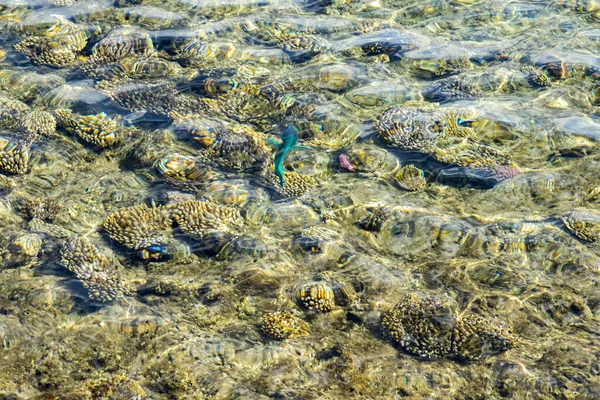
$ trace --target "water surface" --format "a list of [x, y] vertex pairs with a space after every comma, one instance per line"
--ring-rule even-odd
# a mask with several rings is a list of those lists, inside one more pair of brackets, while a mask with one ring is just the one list
[[[361, 0], [170, 0], [164, 1], [4, 0], [0, 10], [0, 397], [14, 399], [303, 399], [372, 398], [515, 399], [599, 399], [600, 291], [600, 172], [599, 157], [600, 7], [595, 1]], [[283, 159], [283, 186], [273, 172], [281, 134], [292, 125], [298, 130], [298, 142]]]

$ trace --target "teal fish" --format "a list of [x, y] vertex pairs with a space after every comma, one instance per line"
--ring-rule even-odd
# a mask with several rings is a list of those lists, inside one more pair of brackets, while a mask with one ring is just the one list
[[295, 148], [298, 141], [298, 131], [294, 126], [290, 126], [283, 132], [281, 136], [282, 142], [277, 149], [275, 157], [274, 166], [275, 164], [274, 172], [277, 177], [279, 177], [280, 187], [283, 187], [285, 183], [284, 179], [283, 168], [283, 162], [285, 158], [293, 148]]

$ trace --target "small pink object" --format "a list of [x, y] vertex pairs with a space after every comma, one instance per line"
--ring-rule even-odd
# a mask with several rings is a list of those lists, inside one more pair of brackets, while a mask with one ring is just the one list
[[343, 168], [349, 171], [353, 171], [355, 170], [355, 166], [351, 164], [351, 163], [348, 159], [347, 155], [343, 154], [342, 153], [339, 157], [339, 162], [342, 168]]
[[496, 170], [496, 175], [500, 180], [504, 180], [512, 178], [519, 175], [522, 172], [518, 169], [513, 167], [507, 166], [499, 166]]

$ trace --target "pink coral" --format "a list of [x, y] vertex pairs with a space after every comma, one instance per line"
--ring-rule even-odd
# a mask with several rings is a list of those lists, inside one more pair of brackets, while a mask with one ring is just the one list
[[339, 157], [339, 162], [341, 167], [349, 171], [353, 171], [355, 170], [355, 166], [350, 162], [346, 154], [341, 154]]

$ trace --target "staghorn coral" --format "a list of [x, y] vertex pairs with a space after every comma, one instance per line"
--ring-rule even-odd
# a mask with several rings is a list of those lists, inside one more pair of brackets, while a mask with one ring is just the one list
[[23, 54], [36, 64], [48, 65], [59, 67], [70, 65], [77, 61], [78, 54], [86, 45], [90, 35], [86, 30], [82, 29], [75, 24], [59, 16], [53, 16], [54, 21], [48, 28], [32, 32], [33, 36], [29, 36], [14, 46], [15, 50]]
[[56, 67], [61, 67], [71, 65], [76, 62], [76, 53], [66, 49], [55, 48], [55, 43], [50, 39], [45, 37], [33, 36], [25, 39], [14, 46], [16, 50], [27, 57], [36, 64], [55, 66]]
[[4, 94], [0, 94], [0, 120], [2, 124], [10, 127], [14, 125], [15, 121], [18, 121], [19, 117], [25, 114], [29, 110], [29, 106], [21, 101], [13, 98]]
[[161, 115], [169, 115], [170, 113], [193, 114], [201, 112], [206, 108], [198, 98], [180, 93], [172, 82], [168, 81], [158, 80], [159, 81], [139, 82], [130, 82], [119, 84], [108, 81], [102, 81], [98, 83], [97, 87], [112, 100], [115, 104], [132, 112], [146, 111]]
[[84, 237], [77, 237], [66, 240], [61, 250], [61, 261], [62, 265], [74, 274], [88, 291], [88, 295], [91, 299], [103, 302], [109, 302], [128, 294], [131, 292], [131, 288], [123, 282], [122, 282], [115, 269], [113, 269], [111, 260], [100, 253], [99, 249]]
[[426, 358], [438, 358], [446, 356], [452, 352], [452, 335], [455, 325], [455, 321], [449, 309], [437, 297], [427, 297], [420, 299], [408, 297], [401, 301], [391, 310], [384, 314], [382, 324], [384, 328], [405, 351]]
[[72, 123], [72, 120], [74, 115], [72, 111], [73, 110], [71, 110], [67, 108], [61, 108], [53, 110], [51, 112], [55, 119], [57, 127], [65, 127], [70, 125], [68, 124]]
[[383, 112], [381, 116], [375, 120], [375, 126], [381, 138], [392, 146], [405, 150], [412, 150], [421, 152], [432, 156], [436, 161], [447, 164], [452, 164], [473, 169], [492, 172], [497, 179], [502, 180], [514, 177], [520, 173], [518, 166], [502, 151], [479, 142], [476, 132], [472, 129], [473, 118], [477, 119], [477, 113], [470, 109], [455, 109], [440, 111], [433, 110], [435, 106], [417, 105], [409, 107], [393, 107]]
[[429, 101], [442, 102], [459, 99], [480, 97], [484, 95], [483, 91], [476, 83], [462, 77], [451, 77], [442, 81], [438, 81], [425, 88], [422, 93], [424, 98]]
[[508, 330], [501, 326], [492, 323], [476, 315], [467, 315], [462, 317], [458, 317], [455, 328], [453, 333], [451, 357], [463, 361], [476, 361], [486, 357], [493, 356], [501, 354], [514, 347], [516, 340]]
[[292, 105], [295, 101], [287, 95], [281, 95], [271, 96], [263, 92], [263, 89], [253, 85], [246, 85], [238, 89], [229, 91], [217, 99], [203, 98], [202, 101], [209, 111], [220, 113], [235, 120], [244, 122], [251, 121], [258, 123], [267, 118], [271, 118], [277, 115], [283, 115]]
[[163, 241], [162, 232], [171, 228], [172, 223], [170, 210], [164, 207], [149, 207], [146, 204], [134, 206], [121, 209], [107, 217], [103, 225], [104, 229], [112, 239], [130, 249], [139, 250]]
[[287, 311], [281, 311], [264, 315], [261, 319], [261, 327], [264, 333], [273, 339], [282, 340], [308, 335], [310, 328], [306, 322]]
[[140, 28], [133, 26], [124, 26], [116, 28], [111, 31], [102, 39], [96, 43], [92, 49], [92, 54], [88, 60], [88, 64], [105, 63], [112, 62], [131, 55], [149, 55], [155, 52], [152, 40], [148, 32]]

